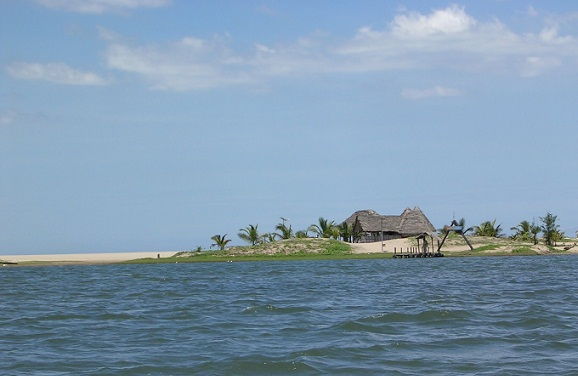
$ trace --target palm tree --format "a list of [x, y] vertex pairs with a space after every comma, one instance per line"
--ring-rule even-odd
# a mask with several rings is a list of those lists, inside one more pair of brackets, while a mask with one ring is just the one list
[[540, 221], [542, 222], [541, 229], [544, 235], [544, 240], [548, 246], [552, 246], [554, 243], [556, 238], [556, 234], [559, 230], [559, 225], [555, 223], [558, 217], [548, 212], [544, 217], [540, 217]]
[[219, 247], [219, 248], [221, 251], [225, 249], [226, 245], [231, 241], [230, 239], [226, 239], [227, 234], [226, 234], [222, 236], [217, 234], [210, 238], [215, 242], [211, 245], [211, 247], [215, 246]]
[[279, 237], [279, 234], [275, 233], [266, 233], [261, 235], [261, 238], [264, 243], [272, 243], [276, 241], [277, 237]]
[[287, 220], [285, 218], [281, 217], [282, 221], [280, 224], [279, 222], [275, 228], [277, 231], [281, 232], [277, 234], [278, 237], [285, 240], [286, 239], [291, 239], [293, 236], [293, 231], [291, 225], [287, 226], [285, 223]]
[[563, 241], [565, 237], [565, 233], [559, 230], [556, 230], [554, 233], [554, 234], [552, 239], [555, 247], [557, 244], [557, 242]]
[[444, 235], [450, 232], [450, 228], [453, 228], [455, 232], [459, 235], [465, 235], [469, 232], [475, 229], [472, 227], [466, 228], [466, 222], [465, 218], [462, 217], [459, 221], [456, 221], [455, 219], [451, 222], [450, 226], [445, 226], [442, 228], [437, 231], [439, 231]]
[[308, 238], [308, 231], [306, 230], [300, 230], [295, 233], [295, 237], [300, 239], [303, 238]]
[[461, 235], [462, 237], [472, 251], [474, 249], [470, 242], [466, 236], [466, 233], [473, 230], [473, 227], [466, 228], [466, 223], [465, 218], [462, 217], [458, 222], [454, 218], [451, 222], [449, 226], [445, 226], [440, 230], [444, 236], [443, 237], [441, 242], [438, 246], [438, 252], [440, 251], [446, 239], [451, 233], [452, 230], [456, 234]]
[[531, 223], [525, 220], [520, 222], [517, 226], [511, 228], [511, 230], [514, 230], [515, 232], [512, 238], [516, 240], [527, 241], [533, 241], [535, 246], [538, 242], [537, 235], [541, 232], [541, 228], [533, 222]]
[[531, 235], [532, 233], [532, 239], [534, 243], [534, 245], [537, 245], [538, 243], [538, 235], [541, 231], [541, 227], [533, 222], [531, 225], [530, 230]]
[[346, 223], [348, 222], [344, 222], [338, 226], [340, 234], [341, 237], [343, 241], [348, 242], [352, 242], [352, 238], [354, 237], [353, 231], [354, 233], [353, 225]]
[[466, 233], [474, 230], [474, 227], [472, 227], [466, 228], [466, 222], [465, 218], [462, 217], [458, 222], [457, 220], [457, 226], [461, 227], [463, 229], [459, 231], [459, 233], [465, 235]]
[[238, 235], [241, 239], [246, 241], [252, 245], [252, 246], [256, 245], [261, 241], [262, 237], [259, 235], [258, 230], [258, 225], [249, 225], [248, 227], [240, 229], [239, 231], [240, 231]]
[[336, 225], [334, 221], [330, 221], [322, 217], [319, 217], [318, 224], [314, 224], [309, 227], [307, 231], [310, 231], [317, 235], [317, 237], [328, 238], [337, 238], [339, 235], [339, 230]]
[[494, 221], [487, 221], [483, 222], [478, 226], [475, 227], [475, 235], [478, 236], [496, 237], [497, 238], [502, 236], [502, 232], [501, 225], [496, 225], [496, 220], [492, 220]]
[[512, 235], [512, 238], [516, 240], [527, 241], [531, 239], [532, 235], [531, 231], [532, 225], [529, 221], [523, 220], [517, 226], [513, 227], [510, 229], [516, 232]]

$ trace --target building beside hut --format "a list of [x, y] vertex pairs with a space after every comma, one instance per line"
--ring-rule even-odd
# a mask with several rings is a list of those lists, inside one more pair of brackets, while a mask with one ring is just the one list
[[357, 211], [344, 221], [344, 222], [353, 227], [353, 232], [355, 236], [354, 242], [376, 242], [384, 240], [412, 237], [417, 237], [421, 235], [427, 235], [434, 238], [436, 230], [429, 220], [418, 206], [413, 209], [406, 208], [401, 215], [381, 215], [370, 209]]

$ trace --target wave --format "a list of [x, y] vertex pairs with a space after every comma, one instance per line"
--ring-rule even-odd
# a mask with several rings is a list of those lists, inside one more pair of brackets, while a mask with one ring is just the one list
[[293, 306], [279, 307], [269, 304], [264, 305], [248, 306], [242, 310], [242, 314], [254, 314], [259, 313], [272, 314], [270, 313], [277, 314], [288, 314], [304, 312], [310, 311], [313, 309], [309, 307], [297, 306]]

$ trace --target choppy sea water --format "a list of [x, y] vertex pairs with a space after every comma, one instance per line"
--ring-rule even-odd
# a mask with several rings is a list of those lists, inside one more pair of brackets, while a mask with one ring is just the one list
[[281, 375], [285, 374], [400, 375], [442, 374], [447, 375], [511, 375], [578, 375], [578, 256], [550, 257], [451, 258], [435, 259], [211, 263], [203, 264], [79, 266], [0, 268], [0, 375]]

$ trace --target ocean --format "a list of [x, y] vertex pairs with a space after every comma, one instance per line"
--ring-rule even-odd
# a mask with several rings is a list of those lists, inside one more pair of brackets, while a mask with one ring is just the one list
[[511, 375], [578, 375], [578, 256], [542, 256], [538, 257], [510, 257], [252, 262], [131, 265], [19, 267], [0, 268], [0, 375], [321, 375]]

